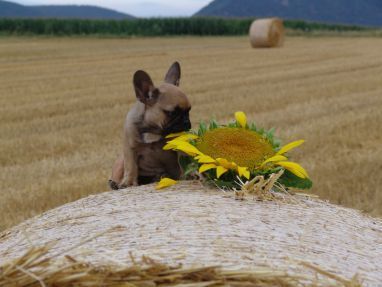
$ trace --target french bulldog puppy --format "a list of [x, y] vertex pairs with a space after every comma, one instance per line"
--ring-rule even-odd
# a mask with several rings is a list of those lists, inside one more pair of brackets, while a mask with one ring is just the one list
[[146, 72], [139, 70], [134, 74], [133, 81], [137, 101], [128, 113], [126, 117], [124, 128], [123, 153], [115, 162], [113, 168], [111, 177], [109, 181], [109, 186], [113, 189], [118, 189], [142, 184], [146, 184], [158, 181], [162, 177], [169, 177], [173, 179], [179, 179], [182, 173], [178, 160], [178, 154], [174, 151], [165, 151], [161, 148], [167, 143], [165, 137], [170, 134], [189, 130], [191, 126], [189, 115], [191, 109], [191, 105], [187, 97], [179, 87], [181, 72], [179, 62], [174, 62], [168, 71], [162, 84], [155, 86], [151, 78]]

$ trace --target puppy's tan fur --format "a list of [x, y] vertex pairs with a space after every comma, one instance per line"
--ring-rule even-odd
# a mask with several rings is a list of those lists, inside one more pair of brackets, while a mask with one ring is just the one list
[[187, 97], [178, 87], [180, 78], [180, 65], [176, 61], [170, 68], [165, 77], [165, 82], [157, 87], [155, 87], [149, 75], [142, 71], [137, 71], [134, 76], [133, 80], [137, 101], [127, 115], [125, 121], [123, 147], [123, 155], [116, 160], [109, 183], [113, 189], [157, 181], [160, 177], [167, 176], [177, 180], [180, 176], [182, 171], [178, 162], [178, 156], [176, 152], [170, 151], [164, 151], [162, 148], [166, 142], [165, 135], [174, 132], [179, 132], [190, 128], [190, 123], [188, 115], [191, 105]]

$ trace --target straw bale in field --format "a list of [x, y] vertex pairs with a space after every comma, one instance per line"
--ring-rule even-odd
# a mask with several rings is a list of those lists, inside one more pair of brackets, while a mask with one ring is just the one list
[[294, 274], [301, 274], [313, 276], [313, 271], [306, 266], [316, 266], [333, 274], [339, 278], [350, 279], [355, 275], [367, 286], [378, 286], [382, 280], [382, 221], [364, 215], [357, 211], [337, 206], [309, 197], [293, 197], [293, 200], [257, 201], [249, 197], [242, 201], [236, 200], [232, 194], [206, 188], [195, 182], [184, 182], [160, 192], [156, 191], [152, 185], [143, 186], [105, 193], [88, 197], [52, 210], [12, 228], [0, 235], [0, 271], [3, 262], [22, 256], [31, 246], [44, 246], [53, 244], [49, 251], [49, 255], [59, 259], [65, 255], [94, 264], [132, 264], [132, 258], [149, 257], [156, 261], [172, 265], [183, 263], [184, 268], [191, 268], [197, 266], [221, 266], [228, 269], [250, 269], [262, 267], [272, 268]]
[[283, 20], [276, 18], [270, 18], [268, 19], [260, 19], [256, 20], [251, 24], [249, 34], [250, 40], [252, 47], [256, 48], [261, 47], [278, 47], [283, 45], [284, 39], [284, 31]]

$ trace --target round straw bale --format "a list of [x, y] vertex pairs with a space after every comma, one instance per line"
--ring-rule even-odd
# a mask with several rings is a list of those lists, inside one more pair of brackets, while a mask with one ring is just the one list
[[94, 195], [59, 207], [29, 220], [0, 234], [0, 263], [20, 256], [32, 246], [39, 246], [54, 243], [49, 254], [55, 258], [65, 255], [94, 264], [131, 263], [130, 251], [137, 260], [144, 255], [163, 263], [187, 266], [220, 266], [247, 269], [265, 266], [293, 274], [313, 276], [306, 264], [312, 264], [343, 278], [350, 279], [357, 273], [365, 286], [378, 286], [382, 281], [382, 221], [362, 214], [358, 211], [341, 207], [308, 197], [294, 197], [287, 201], [269, 201], [259, 202], [249, 197], [243, 201], [235, 200], [233, 195], [201, 186], [198, 182], [182, 182], [161, 192], [156, 191], [153, 185], [136, 187]]
[[283, 20], [276, 18], [270, 18], [266, 19], [260, 19], [256, 20], [251, 24], [249, 34], [251, 44], [253, 48], [262, 47], [275, 47], [282, 46], [284, 39], [284, 31]]

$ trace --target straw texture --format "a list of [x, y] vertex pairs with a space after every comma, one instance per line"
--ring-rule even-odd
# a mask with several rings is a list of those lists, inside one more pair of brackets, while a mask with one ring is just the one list
[[249, 34], [250, 40], [252, 47], [256, 48], [265, 47], [275, 47], [282, 46], [284, 41], [284, 33], [285, 35], [283, 21], [277, 18], [270, 18], [268, 19], [260, 19], [256, 20], [251, 24]]
[[233, 194], [204, 188], [198, 183], [185, 182], [160, 192], [156, 191], [152, 185], [105, 193], [88, 197], [52, 210], [25, 222], [7, 231], [0, 235], [0, 264], [23, 255], [30, 247], [54, 244], [49, 250], [49, 255], [58, 258], [66, 255], [95, 264], [132, 264], [130, 253], [137, 259], [144, 255], [160, 262], [172, 265], [182, 262], [187, 267], [219, 265], [230, 270], [235, 269], [247, 269], [263, 267], [272, 268], [294, 274], [314, 274], [310, 265], [317, 266], [342, 278], [351, 279], [356, 273], [365, 286], [378, 286], [382, 280], [382, 221], [361, 214], [357, 211], [340, 207], [309, 198], [284, 201], [259, 202], [248, 198], [244, 201], [235, 200]]
[[[38, 248], [32, 248], [21, 257], [0, 266], [0, 287], [39, 287], [43, 286], [62, 287], [92, 286], [115, 287], [187, 287], [275, 287], [292, 287], [296, 286], [317, 287], [316, 283], [310, 284], [305, 281], [311, 281], [303, 275], [292, 275], [280, 271], [263, 268], [258, 268], [250, 270], [229, 270], [213, 266], [191, 268], [180, 265], [171, 266], [157, 262], [147, 257], [143, 257], [141, 261], [135, 261], [129, 265], [116, 264], [102, 265], [95, 265], [91, 263], [79, 261], [72, 257], [67, 256], [60, 262], [48, 255], [49, 247], [45, 246]], [[325, 271], [318, 270], [318, 274], [325, 276], [320, 281], [320, 285], [327, 287], [362, 287], [356, 278], [345, 280]]]

